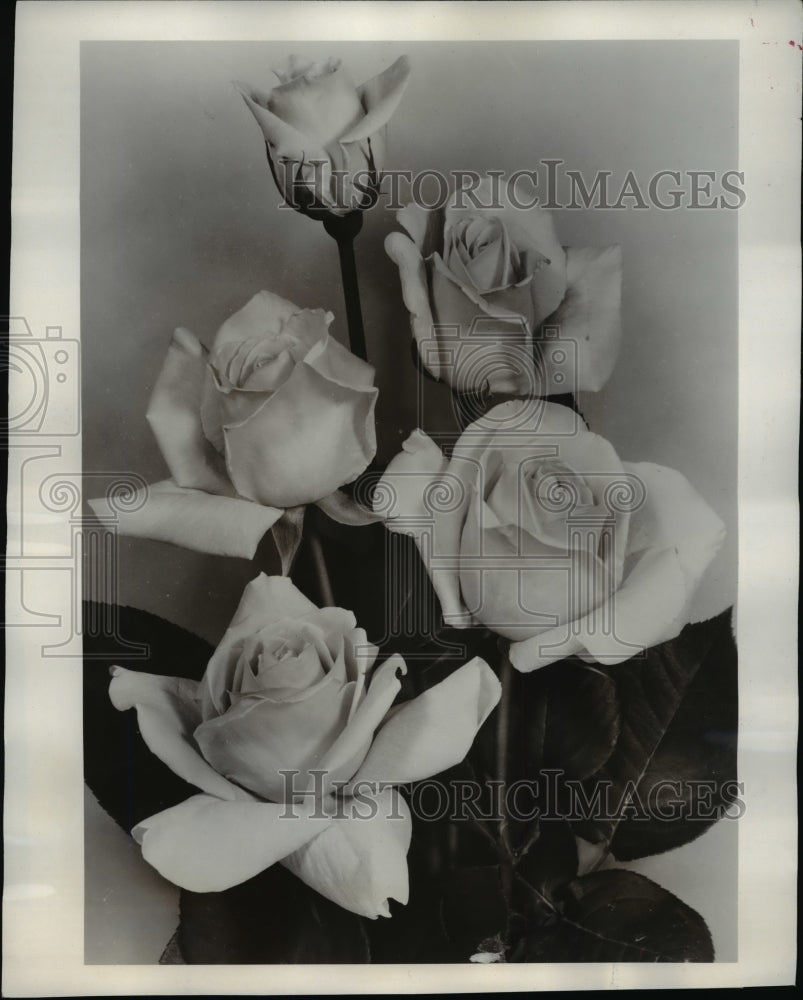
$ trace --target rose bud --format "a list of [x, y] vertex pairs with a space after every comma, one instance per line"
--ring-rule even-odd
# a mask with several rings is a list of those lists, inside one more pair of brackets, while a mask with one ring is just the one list
[[386, 127], [401, 99], [409, 79], [410, 67], [406, 56], [400, 57], [385, 71], [358, 87], [354, 85], [347, 71], [336, 58], [319, 64], [292, 56], [284, 69], [273, 70], [280, 83], [270, 91], [261, 91], [240, 83], [236, 85], [256, 119], [264, 135], [270, 167], [277, 186], [288, 205], [317, 219], [330, 214], [339, 216], [371, 207], [377, 199], [385, 158]]

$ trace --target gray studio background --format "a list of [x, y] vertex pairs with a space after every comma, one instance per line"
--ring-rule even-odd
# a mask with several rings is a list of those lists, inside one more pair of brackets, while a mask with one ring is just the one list
[[[351, 43], [83, 42], [81, 54], [81, 332], [83, 367], [83, 448], [85, 472], [134, 471], [152, 483], [168, 474], [145, 419], [147, 402], [175, 326], [186, 325], [209, 345], [219, 324], [263, 287], [305, 306], [330, 308], [337, 316], [331, 330], [345, 344], [347, 337], [335, 244], [318, 223], [279, 208], [260, 131], [231, 81], [240, 79], [267, 90], [275, 82], [269, 69], [293, 51], [313, 57], [342, 56], [359, 84], [406, 52], [413, 63], [410, 84], [391, 125], [388, 167], [413, 170], [535, 170], [543, 159], [557, 158], [589, 179], [599, 170], [611, 170], [614, 192], [632, 169], [644, 189], [657, 170], [737, 170], [738, 47], [736, 42], [605, 42]], [[568, 246], [622, 244], [624, 341], [618, 368], [600, 394], [582, 394], [580, 405], [593, 430], [610, 439], [624, 460], [657, 462], [681, 470], [726, 523], [729, 538], [707, 575], [695, 605], [698, 616], [714, 615], [736, 599], [737, 289], [737, 222], [735, 210], [556, 210], [557, 235]], [[119, 551], [119, 601], [156, 613], [214, 642], [220, 638], [253, 571], [248, 561], [211, 557], [144, 540], [122, 539]], [[367, 216], [356, 250], [369, 355], [377, 370], [380, 460], [389, 460], [417, 421], [417, 375], [409, 359], [410, 332], [396, 268], [384, 254], [383, 241], [396, 222], [380, 205]], [[729, 869], [734, 895], [702, 910], [720, 941], [735, 942], [735, 869]], [[447, 388], [429, 386], [426, 405], [433, 420], [449, 418]]]

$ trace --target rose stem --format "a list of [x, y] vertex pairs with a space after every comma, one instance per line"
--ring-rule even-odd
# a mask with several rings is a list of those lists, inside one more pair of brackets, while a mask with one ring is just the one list
[[496, 742], [496, 779], [504, 784], [507, 777], [507, 757], [510, 722], [510, 711], [512, 680], [512, 665], [509, 657], [505, 654], [502, 659], [500, 672], [501, 696], [497, 711]]
[[[472, 421], [471, 411], [465, 400], [465, 394], [459, 393], [453, 393], [452, 396], [454, 405], [454, 409], [457, 420], [459, 430], [461, 434]], [[473, 419], [477, 419], [480, 413], [476, 413]]]
[[454, 822], [449, 821], [447, 828], [448, 864], [450, 870], [458, 867], [459, 835], [458, 828]]
[[[501, 695], [497, 711], [496, 724], [496, 777], [503, 791], [503, 802], [506, 796], [508, 744], [510, 736], [510, 716], [513, 674], [513, 668], [509, 656], [505, 653], [502, 658], [500, 671]], [[499, 833], [507, 860], [500, 865], [503, 890], [508, 898], [512, 887], [512, 867], [511, 860], [512, 854], [507, 833], [507, 816], [503, 813]]]
[[330, 579], [326, 565], [323, 549], [316, 531], [312, 528], [309, 533], [309, 545], [315, 568], [321, 599], [321, 606], [335, 606], [335, 601]]
[[361, 229], [363, 221], [362, 212], [356, 211], [342, 217], [335, 216], [330, 214], [324, 217], [323, 224], [326, 232], [336, 240], [338, 246], [342, 283], [344, 295], [351, 352], [363, 360], [367, 360], [367, 354], [354, 252], [354, 239]]

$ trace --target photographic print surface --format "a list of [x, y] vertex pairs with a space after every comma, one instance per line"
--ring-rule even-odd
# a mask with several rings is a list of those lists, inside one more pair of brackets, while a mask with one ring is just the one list
[[[736, 662], [726, 613], [736, 597], [737, 221], [744, 194], [737, 153], [738, 45], [724, 42], [538, 42], [314, 44], [86, 42], [82, 47], [82, 304], [85, 473], [119, 473], [124, 482], [190, 484], [179, 379], [193, 377], [174, 328], [188, 329], [211, 352], [206, 382], [222, 399], [226, 470], [237, 491], [270, 509], [318, 498], [364, 473], [354, 494], [386, 518], [385, 524], [342, 525], [311, 503], [286, 553], [290, 578], [311, 601], [348, 609], [384, 657], [401, 654], [408, 665], [399, 697], [437, 690], [478, 654], [510, 690], [503, 703], [462, 709], [490, 716], [471, 755], [404, 785], [413, 818], [409, 874], [349, 901], [336, 873], [270, 871], [210, 894], [191, 891], [216, 880], [209, 872], [183, 874], [181, 944], [197, 962], [232, 924], [253, 927], [262, 896], [279, 891], [299, 899], [299, 915], [281, 945], [226, 933], [217, 961], [310, 961], [627, 960], [736, 958]], [[208, 641], [186, 655], [171, 645], [169, 661], [146, 633], [158, 623], [125, 611], [120, 635], [152, 648], [150, 657], [125, 656], [128, 669], [185, 674], [197, 680], [256, 573], [281, 574], [281, 545], [264, 522], [239, 551], [220, 552], [248, 507], [208, 515], [196, 493], [174, 497], [175, 515], [138, 495], [118, 522], [118, 606], [141, 610]], [[355, 361], [336, 385], [345, 397], [330, 409], [334, 383], [284, 381], [282, 349], [269, 342], [286, 318], [270, 296], [282, 297], [308, 326], [333, 313], [328, 335], [345, 349], [350, 343], [336, 240], [319, 220], [287, 205], [310, 191], [343, 201], [324, 218], [361, 221], [354, 248], [367, 357], [374, 370], [376, 451], [368, 453], [369, 393], [348, 393], [362, 376]], [[354, 117], [346, 82], [375, 78], [403, 59], [403, 94], [380, 138], [385, 148], [375, 205], [361, 212], [354, 154], [341, 160], [342, 192], [321, 158], [307, 177], [259, 127], [261, 106], [280, 108], [297, 129], [337, 130], [336, 113]], [[102, 751], [117, 707], [148, 711], [128, 692], [105, 706], [110, 723], [86, 713], [88, 786], [124, 828], [158, 812], [167, 794], [151, 760], [134, 779], [144, 802], [122, 797], [125, 761]], [[235, 762], [196, 729], [201, 759], [269, 801], [284, 801], [285, 785], [250, 772], [325, 762], [332, 722], [271, 753], [245, 748]], [[366, 924], [328, 907], [323, 923], [353, 921], [355, 942], [308, 941], [309, 907], [323, 907], [321, 896], [372, 921]], [[535, 937], [527, 922], [553, 919], [568, 885], [600, 894], [582, 919]], [[111, 962], [102, 878], [86, 915], [88, 957]], [[434, 747], [450, 756], [451, 698], [432, 721]], [[644, 908], [600, 938], [598, 909], [635, 906]], [[242, 726], [276, 726], [249, 687]], [[374, 842], [377, 873], [349, 869], [346, 881], [375, 878], [398, 863]], [[264, 662], [272, 596], [266, 620], [255, 623], [251, 667]], [[327, 424], [344, 411], [359, 438], [327, 437]], [[319, 548], [331, 580], [328, 595], [310, 572], [310, 555]], [[468, 629], [446, 628], [456, 592], [470, 615]], [[109, 700], [106, 656], [86, 667]], [[465, 454], [464, 462], [433, 470], [429, 455]], [[217, 724], [224, 745], [239, 738], [237, 720]], [[227, 339], [225, 323], [238, 326], [236, 352], [220, 353]], [[424, 247], [416, 226], [449, 228]], [[197, 850], [185, 829], [167, 853]], [[656, 883], [646, 874], [664, 852], [671, 852]], [[87, 597], [98, 599], [99, 574], [86, 574]], [[463, 562], [457, 587], [451, 586], [449, 558]], [[87, 875], [98, 856], [89, 828]], [[207, 924], [194, 927], [192, 906], [203, 906]], [[466, 490], [480, 491], [482, 509], [462, 499]], [[491, 412], [490, 439], [474, 422]], [[291, 725], [321, 726], [317, 711]], [[669, 546], [688, 546], [677, 561], [665, 558]], [[676, 920], [688, 921], [685, 934], [670, 942]], [[670, 644], [688, 622], [707, 622]], [[244, 703], [223, 700], [221, 719]], [[688, 888], [701, 913], [686, 909]], [[227, 864], [205, 853], [202, 866]]]
[[[33, 604], [19, 569], [18, 622], [61, 627], [41, 652], [47, 663], [71, 667], [82, 793], [80, 965], [92, 977], [148, 965], [168, 993], [175, 966], [295, 966], [313, 988], [322, 966], [378, 967], [380, 991], [393, 989], [390, 967], [442, 967], [452, 990], [459, 965], [492, 990], [517, 966], [509, 983], [579, 985], [583, 968], [609, 968], [636, 985], [646, 964], [672, 965], [688, 986], [746, 961], [745, 828], [754, 818], [749, 752], [756, 740], [757, 627], [745, 638], [743, 613], [745, 540], [745, 390], [743, 221], [753, 197], [743, 144], [743, 43], [719, 29], [695, 38], [532, 37], [477, 42], [445, 27], [438, 37], [321, 39], [314, 30], [186, 36], [78, 37], [75, 113], [77, 255], [65, 280], [80, 314], [80, 330], [13, 316], [9, 328], [17, 378], [9, 429], [22, 461], [17, 506], [40, 525], [34, 549], [20, 536], [20, 560], [33, 559], [64, 521], [70, 558], [39, 568], [71, 583], [58, 607]], [[761, 680], [777, 696], [782, 674]]]

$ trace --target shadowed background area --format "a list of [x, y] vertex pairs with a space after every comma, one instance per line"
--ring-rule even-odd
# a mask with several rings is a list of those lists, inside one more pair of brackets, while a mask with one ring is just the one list
[[[187, 325], [209, 346], [219, 325], [260, 289], [267, 288], [303, 306], [332, 309], [334, 336], [348, 343], [336, 248], [319, 223], [282, 208], [269, 172], [261, 133], [232, 80], [267, 89], [276, 81], [270, 70], [293, 52], [316, 59], [340, 56], [360, 84], [406, 52], [413, 66], [408, 90], [390, 125], [388, 168], [400, 170], [544, 171], [541, 161], [557, 158], [591, 184], [597, 171], [608, 171], [614, 199], [630, 170], [646, 195], [650, 179], [661, 170], [679, 171], [688, 196], [687, 170], [721, 174], [737, 169], [738, 42], [668, 42], [276, 43], [83, 42], [81, 56], [81, 332], [84, 472], [133, 472], [154, 483], [168, 474], [144, 414], [174, 328]], [[711, 617], [736, 599], [737, 407], [737, 212], [724, 209], [556, 209], [557, 237], [568, 246], [623, 246], [623, 344], [618, 367], [599, 394], [582, 393], [578, 403], [592, 430], [609, 439], [624, 460], [657, 462], [680, 470], [725, 522], [729, 535], [695, 599], [695, 617]], [[379, 460], [388, 462], [414, 427], [436, 430], [453, 424], [448, 387], [426, 383], [419, 412], [419, 377], [410, 361], [410, 330], [396, 267], [384, 254], [383, 239], [398, 226], [384, 199], [367, 216], [356, 249], [369, 358], [377, 370]], [[138, 538], [120, 540], [118, 601], [156, 614], [216, 644], [255, 568], [245, 560], [217, 558]], [[701, 910], [725, 946], [719, 958], [735, 947], [735, 880], [728, 864], [728, 893]], [[732, 851], [736, 830], [722, 830], [726, 851]], [[568, 201], [565, 182], [558, 198]]]

